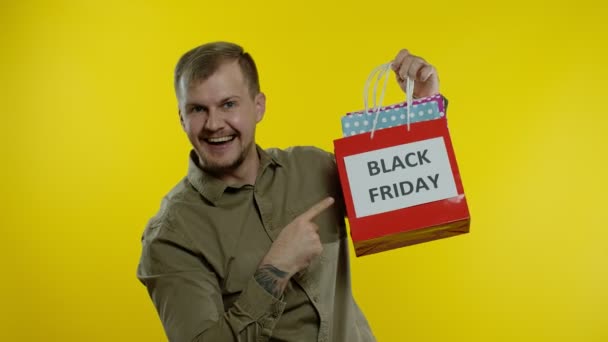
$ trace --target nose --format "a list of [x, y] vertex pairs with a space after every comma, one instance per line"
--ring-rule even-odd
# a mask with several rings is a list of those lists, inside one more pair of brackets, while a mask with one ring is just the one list
[[205, 123], [204, 128], [209, 131], [217, 131], [223, 128], [224, 124], [223, 117], [222, 119], [221, 114], [214, 110], [210, 110], [207, 119]]

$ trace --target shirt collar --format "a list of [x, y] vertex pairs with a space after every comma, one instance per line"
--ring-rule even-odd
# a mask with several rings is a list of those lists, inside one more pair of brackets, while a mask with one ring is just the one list
[[[198, 164], [198, 156], [194, 150], [191, 150], [189, 156], [189, 161], [187, 177], [188, 180], [196, 190], [214, 205], [215, 205], [225, 191], [229, 186], [219, 179], [207, 173], [200, 168]], [[273, 155], [267, 152], [258, 145], [255, 146], [260, 159], [260, 163], [258, 171], [258, 178], [269, 165], [278, 166], [283, 166], [281, 162]]]

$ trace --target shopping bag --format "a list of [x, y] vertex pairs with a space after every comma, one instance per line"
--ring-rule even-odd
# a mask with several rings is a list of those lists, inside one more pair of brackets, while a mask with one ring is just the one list
[[[395, 106], [381, 107], [381, 102], [369, 112], [365, 103], [365, 110], [356, 115], [375, 115], [371, 130], [349, 135], [334, 141], [334, 150], [352, 238], [356, 255], [360, 256], [457, 235], [469, 232], [470, 217], [462, 183], [448, 129], [445, 112], [430, 120], [416, 120], [416, 112], [407, 106], [412, 103], [413, 82], [408, 79], [407, 102], [396, 107], [406, 109], [406, 123], [380, 129], [376, 129], [378, 118], [381, 111], [389, 113]], [[388, 75], [390, 65], [385, 65], [384, 72]]]

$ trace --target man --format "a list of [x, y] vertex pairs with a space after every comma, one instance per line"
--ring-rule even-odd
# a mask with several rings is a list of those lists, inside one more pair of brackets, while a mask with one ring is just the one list
[[[142, 253], [137, 275], [148, 290], [170, 341], [375, 341], [369, 326], [351, 293], [348, 248], [342, 203], [334, 158], [331, 154], [311, 147], [296, 147], [286, 150], [272, 149], [264, 150], [255, 144], [255, 129], [265, 113], [265, 96], [260, 90], [258, 75], [253, 59], [239, 45], [218, 41], [200, 46], [186, 53], [178, 62], [175, 72], [175, 89], [179, 105], [180, 122], [193, 147], [190, 153], [188, 175], [163, 199], [159, 213], [149, 221], [142, 238]], [[430, 96], [438, 92], [438, 79], [434, 67], [403, 49], [393, 61], [393, 70], [402, 89], [408, 76], [416, 80], [416, 97]]]

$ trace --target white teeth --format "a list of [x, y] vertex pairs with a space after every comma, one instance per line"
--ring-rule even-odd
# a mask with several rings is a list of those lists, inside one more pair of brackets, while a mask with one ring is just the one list
[[207, 140], [208, 142], [213, 143], [219, 143], [228, 141], [233, 139], [233, 136], [224, 136], [226, 137], [208, 138]]

